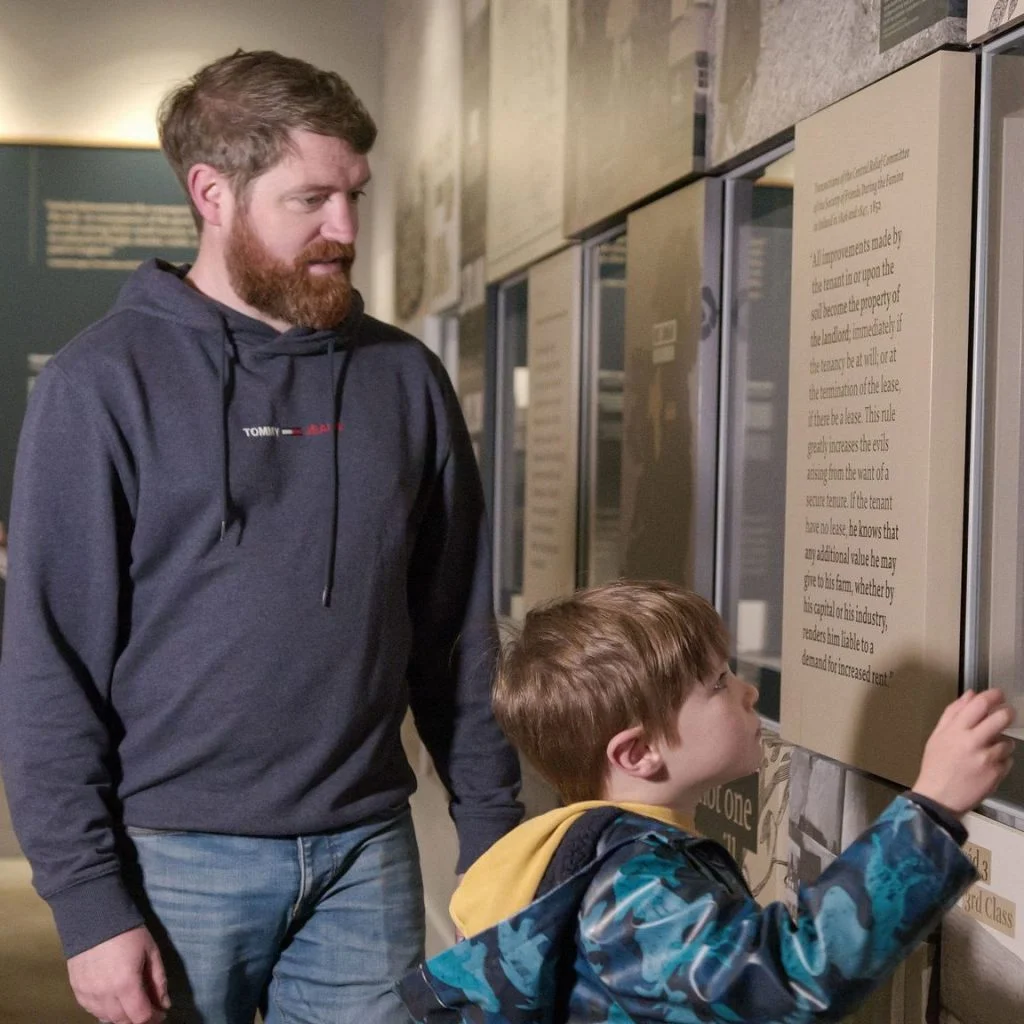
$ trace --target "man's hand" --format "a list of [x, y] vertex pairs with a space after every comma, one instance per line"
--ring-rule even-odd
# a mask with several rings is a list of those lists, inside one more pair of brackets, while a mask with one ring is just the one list
[[164, 1011], [170, 1007], [165, 971], [155, 942], [146, 927], [139, 927], [116, 936], [68, 959], [69, 980], [75, 996], [81, 1007], [99, 1019], [114, 1024], [159, 1024], [165, 1019]]
[[946, 708], [926, 745], [919, 776], [912, 790], [937, 802], [960, 817], [990, 795], [1012, 768], [1013, 741], [1000, 735], [1014, 721], [1014, 709], [1006, 704], [1001, 690], [992, 689], [980, 692], [968, 691]]

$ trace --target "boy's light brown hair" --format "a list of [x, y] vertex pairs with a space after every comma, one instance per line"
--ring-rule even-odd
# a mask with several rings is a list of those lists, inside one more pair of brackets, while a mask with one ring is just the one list
[[[191, 79], [164, 97], [158, 116], [159, 137], [165, 156], [188, 195], [187, 177], [190, 167], [204, 162], [229, 177], [235, 194], [244, 200], [248, 185], [284, 157], [291, 148], [290, 131], [304, 130], [346, 141], [358, 155], [368, 153], [378, 134], [375, 123], [347, 82], [334, 72], [320, 70], [309, 63], [271, 51], [239, 51], [201, 68]], [[201, 220], [193, 205], [193, 216], [201, 229]]]
[[601, 798], [606, 774], [606, 745], [616, 733], [640, 724], [650, 741], [671, 743], [678, 740], [677, 716], [684, 699], [697, 682], [707, 678], [718, 660], [728, 657], [729, 642], [726, 628], [715, 608], [702, 597], [669, 583], [619, 581], [579, 592], [529, 611], [518, 633], [506, 645], [500, 657], [493, 698], [496, 718], [508, 737], [567, 802]]

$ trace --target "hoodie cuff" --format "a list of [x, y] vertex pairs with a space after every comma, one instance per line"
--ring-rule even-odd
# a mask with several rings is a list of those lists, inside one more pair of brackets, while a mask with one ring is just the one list
[[524, 810], [520, 805], [511, 805], [505, 810], [484, 816], [467, 817], [461, 814], [455, 822], [459, 841], [459, 854], [456, 870], [457, 874], [462, 874], [484, 853], [496, 842], [518, 825], [523, 820]]
[[960, 819], [949, 810], [937, 802], [916, 792], [910, 791], [905, 794], [906, 798], [917, 805], [937, 824], [945, 830], [958, 845], [962, 847], [968, 838], [968, 831], [963, 825]]
[[47, 898], [59, 933], [65, 957], [70, 958], [111, 938], [144, 924], [142, 914], [127, 892], [118, 873], [111, 873], [76, 885]]

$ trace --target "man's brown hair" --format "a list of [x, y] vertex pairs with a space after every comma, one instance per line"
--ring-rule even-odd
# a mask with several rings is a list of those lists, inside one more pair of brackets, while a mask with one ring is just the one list
[[[230, 178], [235, 195], [243, 198], [249, 183], [275, 165], [291, 148], [289, 133], [298, 129], [341, 139], [360, 155], [370, 151], [377, 135], [376, 124], [346, 81], [334, 72], [320, 70], [307, 62], [270, 51], [247, 51], [239, 50], [200, 69], [186, 82], [164, 97], [158, 116], [160, 143], [171, 167], [188, 194], [187, 177], [189, 169], [198, 163], [207, 163]], [[193, 205], [193, 216], [201, 229], [200, 217]]]
[[717, 660], [728, 657], [729, 641], [723, 621], [711, 604], [699, 596], [669, 583], [619, 581], [579, 592], [531, 610], [501, 654], [494, 692], [494, 714], [508, 737], [567, 802], [600, 798], [606, 776], [606, 745], [617, 732], [639, 725], [652, 742], [678, 741], [677, 714], [692, 686], [709, 675]]

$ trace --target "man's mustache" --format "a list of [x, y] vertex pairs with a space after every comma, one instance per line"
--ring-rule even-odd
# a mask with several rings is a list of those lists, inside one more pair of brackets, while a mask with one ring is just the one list
[[301, 264], [307, 264], [313, 262], [340, 262], [346, 270], [350, 269], [355, 259], [356, 254], [354, 245], [329, 241], [321, 239], [310, 244], [300, 255], [297, 262]]

